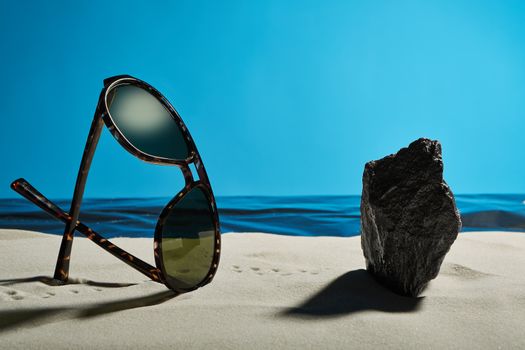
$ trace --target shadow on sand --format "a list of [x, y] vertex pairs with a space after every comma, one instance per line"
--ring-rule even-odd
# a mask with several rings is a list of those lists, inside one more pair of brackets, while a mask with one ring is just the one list
[[121, 283], [103, 282], [99, 282], [83, 279], [69, 278], [67, 282], [60, 281], [49, 276], [45, 276], [41, 275], [41, 276], [28, 277], [26, 278], [8, 279], [0, 280], [0, 286], [8, 286], [21, 283], [40, 282], [50, 286], [55, 286], [79, 284], [84, 284], [92, 286], [108, 288], [118, 288], [132, 286], [137, 284], [135, 283]]
[[373, 310], [392, 313], [401, 312], [410, 312], [417, 311], [423, 298], [423, 297], [414, 298], [401, 296], [390, 291], [381, 285], [365, 270], [360, 269], [352, 271], [346, 273], [337, 278], [320, 291], [296, 307], [291, 308], [283, 312], [282, 316], [306, 318], [338, 317], [362, 311]]
[[[156, 305], [167, 301], [179, 295], [170, 290], [163, 291], [144, 296], [123, 299], [83, 306], [73, 307], [33, 308], [27, 308], [15, 310], [0, 310], [0, 333], [23, 325], [29, 323], [32, 325], [41, 325], [59, 319], [85, 319], [115, 312]], [[41, 282], [50, 285], [58, 285], [55, 279], [45, 276], [34, 276], [36, 277], [6, 280], [0, 280], [0, 286], [13, 285], [11, 284], [30, 282]], [[134, 284], [124, 283], [111, 283], [88, 281], [75, 282], [73, 279], [73, 282], [67, 284], [79, 284], [79, 283], [102, 287], [113, 288], [119, 288], [127, 287]]]

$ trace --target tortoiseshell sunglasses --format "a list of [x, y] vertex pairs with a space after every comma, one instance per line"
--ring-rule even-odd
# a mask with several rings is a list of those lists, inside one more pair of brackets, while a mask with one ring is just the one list
[[[13, 189], [51, 215], [66, 223], [53, 278], [63, 282], [68, 281], [70, 255], [75, 231], [79, 232], [105, 250], [153, 280], [179, 293], [187, 292], [203, 286], [210, 282], [216, 273], [220, 256], [220, 236], [218, 215], [211, 186], [200, 156], [190, 134], [178, 113], [161, 93], [145, 82], [127, 75], [122, 75], [105, 79], [82, 157], [69, 214], [64, 211], [41, 194], [24, 179], [15, 180], [11, 185]], [[185, 186], [163, 209], [158, 219], [154, 234], [154, 247], [155, 267], [121, 249], [78, 220], [82, 198], [90, 166], [104, 123], [115, 138], [126, 150], [140, 159], [151, 163], [176, 166], [181, 169], [185, 180]], [[190, 165], [196, 170], [193, 175]]]

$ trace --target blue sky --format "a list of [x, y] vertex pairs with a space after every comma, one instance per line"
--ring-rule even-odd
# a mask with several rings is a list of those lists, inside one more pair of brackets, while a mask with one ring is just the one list
[[[196, 142], [210, 176], [216, 195], [271, 195], [360, 194], [363, 167], [367, 161], [383, 157], [423, 136], [442, 141], [446, 179], [455, 193], [525, 193], [525, 1], [487, 1], [157, 1], [70, 1], [28, 2], [4, 1], [0, 3], [0, 73], [2, 78], [0, 111], [3, 125], [0, 132], [0, 197], [16, 197], [9, 187], [10, 180], [24, 176], [44, 194], [54, 198], [70, 198], [90, 124], [104, 77], [128, 73], [148, 82], [163, 92], [183, 117]], [[173, 196], [183, 184], [179, 169], [143, 163], [124, 151], [106, 130], [95, 155], [86, 190], [86, 197]]]

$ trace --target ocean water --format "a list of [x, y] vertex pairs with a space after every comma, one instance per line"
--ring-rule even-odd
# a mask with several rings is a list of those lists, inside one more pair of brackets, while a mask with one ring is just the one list
[[[273, 197], [239, 196], [237, 197], [217, 197], [222, 232], [262, 232], [301, 236], [352, 236], [359, 235], [360, 225], [360, 196], [292, 196]], [[152, 237], [158, 215], [170, 198], [129, 198], [127, 199], [85, 199], [82, 205], [80, 220], [98, 232], [108, 237]], [[462, 216], [463, 231], [484, 230], [525, 231], [525, 194], [493, 194], [489, 195], [456, 195], [456, 201]], [[33, 230], [61, 235], [64, 225], [24, 199], [0, 199], [0, 228], [12, 228]], [[57, 200], [56, 203], [62, 208], [67, 210], [70, 204], [68, 200]]]

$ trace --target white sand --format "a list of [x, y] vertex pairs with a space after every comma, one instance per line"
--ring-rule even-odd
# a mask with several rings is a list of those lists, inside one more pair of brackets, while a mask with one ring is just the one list
[[[171, 294], [164, 286], [150, 281], [84, 238], [75, 238], [70, 275], [80, 283], [54, 287], [44, 283], [53, 271], [60, 240], [58, 236], [12, 230], [0, 230], [0, 349], [144, 348], [267, 349], [297, 348], [306, 349], [354, 348], [437, 349], [525, 349], [525, 233], [491, 232], [461, 234], [446, 258], [439, 275], [419, 299], [404, 298], [390, 293], [375, 283], [362, 269], [364, 265], [359, 238], [289, 237], [265, 234], [227, 234], [223, 236], [223, 251], [219, 272], [212, 283], [194, 292], [170, 298]], [[153, 263], [151, 240], [124, 238], [114, 242]], [[28, 279], [14, 283], [12, 279]]]

